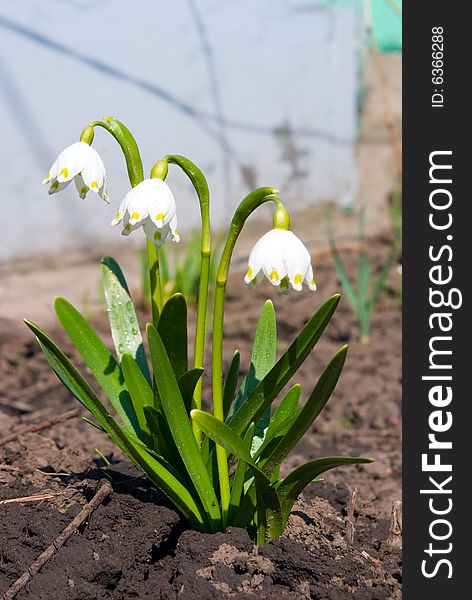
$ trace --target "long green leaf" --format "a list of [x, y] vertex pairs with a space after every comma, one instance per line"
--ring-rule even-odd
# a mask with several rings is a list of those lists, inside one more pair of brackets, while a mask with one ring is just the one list
[[256, 489], [259, 526], [263, 532], [265, 541], [278, 537], [282, 532], [281, 510], [279, 500], [274, 487], [267, 476], [259, 469], [245, 445], [243, 440], [227, 425], [210, 414], [200, 410], [191, 410], [192, 420], [197, 423], [201, 430], [218, 444], [247, 464], [254, 476]]
[[310, 427], [329, 399], [335, 387], [341, 373], [349, 346], [345, 345], [333, 357], [325, 369], [311, 394], [296, 420], [275, 448], [262, 467], [263, 471], [269, 476], [280, 466], [282, 462]]
[[[271, 300], [267, 300], [262, 308], [257, 325], [252, 349], [250, 367], [243, 381], [239, 392], [235, 400], [233, 410], [230, 409], [229, 418], [239, 409], [250, 394], [274, 366], [276, 361], [276, 347], [277, 343], [276, 322], [274, 307]], [[260, 418], [255, 421], [255, 430], [252, 445], [251, 454], [253, 455], [259, 449], [263, 442], [266, 430], [269, 424], [270, 418], [270, 406], [268, 406]]]
[[133, 408], [129, 393], [124, 383], [124, 378], [120, 367], [111, 353], [97, 334], [81, 314], [68, 302], [62, 298], [56, 298], [54, 304], [57, 315], [62, 325], [100, 386], [104, 392], [126, 428], [131, 430], [139, 435], [139, 424]]
[[[244, 460], [239, 460], [232, 479], [230, 500], [228, 514], [228, 524], [232, 524], [239, 508], [243, 491], [247, 466]], [[254, 433], [254, 423], [252, 423], [248, 429], [243, 440], [243, 443], [247, 451], [250, 451], [252, 440]]]
[[343, 290], [357, 315], [358, 301], [356, 293], [344, 267], [344, 265], [338, 251], [331, 226], [329, 223], [328, 230], [328, 236], [332, 255], [335, 266], [336, 272], [341, 283]]
[[282, 507], [284, 522], [286, 522], [294, 503], [304, 488], [321, 474], [326, 471], [342, 465], [368, 463], [373, 462], [371, 458], [349, 457], [322, 457], [314, 460], [302, 465], [294, 470], [283, 480], [276, 485], [279, 495]]
[[277, 408], [272, 417], [262, 445], [254, 455], [254, 459], [258, 459], [260, 456], [264, 457], [264, 452], [271, 441], [281, 437], [287, 432], [295, 420], [299, 413], [297, 407], [301, 393], [301, 385], [295, 384], [287, 393]]
[[152, 324], [148, 324], [147, 331], [149, 348], [156, 385], [159, 391], [162, 407], [173, 438], [178, 450], [209, 519], [214, 532], [221, 527], [221, 514], [217, 499], [191, 427], [186, 409], [179, 388], [178, 384], [163, 342], [157, 330]]
[[228, 370], [224, 384], [223, 393], [223, 408], [225, 419], [229, 412], [230, 408], [235, 396], [238, 381], [240, 366], [240, 353], [237, 349], [234, 354]]
[[189, 414], [192, 407], [193, 396], [195, 389], [204, 372], [204, 368], [193, 368], [185, 373], [178, 379], [178, 383], [179, 387], [187, 412]]
[[154, 444], [155, 451], [160, 455], [180, 473], [179, 480], [182, 482], [188, 482], [188, 474], [185, 466], [181, 458], [176, 446], [164, 415], [153, 406], [144, 406], [144, 413]]
[[375, 283], [369, 303], [369, 310], [373, 307], [377, 301], [380, 294], [385, 286], [386, 280], [396, 256], [397, 252], [397, 247], [395, 242], [394, 242], [391, 249], [389, 254], [380, 271], [377, 279]]
[[154, 458], [137, 445], [131, 442], [127, 434], [110, 415], [92, 389], [74, 366], [55, 343], [41, 328], [29, 321], [24, 321], [36, 336], [41, 347], [50, 365], [67, 389], [78, 399], [80, 403], [90, 411], [117, 446], [147, 475], [149, 479], [163, 491], [192, 525], [199, 529], [205, 529], [205, 521], [198, 506], [186, 488]]
[[336, 294], [327, 300], [321, 307], [310, 319], [289, 348], [265, 377], [256, 387], [233, 417], [229, 424], [231, 428], [239, 434], [243, 434], [251, 422], [265, 410], [288, 382], [309, 354], [319, 339], [330, 320], [339, 302], [340, 296]]
[[187, 323], [187, 307], [185, 298], [182, 294], [178, 293], [170, 297], [165, 304], [161, 312], [157, 329], [163, 342], [173, 370], [176, 378], [179, 379], [182, 375], [188, 371], [188, 346]]
[[144, 406], [154, 406], [154, 393], [147, 379], [131, 354], [124, 353], [122, 357], [121, 367], [125, 380], [126, 386], [129, 392], [138, 421], [141, 430], [150, 433], [144, 413]]
[[112, 257], [103, 257], [101, 263], [102, 280], [112, 336], [119, 362], [124, 353], [129, 353], [136, 362], [147, 380], [151, 382], [148, 366], [140, 330], [136, 314], [124, 276], [117, 262]]

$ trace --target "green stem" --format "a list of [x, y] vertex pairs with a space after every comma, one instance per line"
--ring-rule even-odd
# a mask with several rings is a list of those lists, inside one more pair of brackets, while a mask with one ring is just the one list
[[[201, 263], [197, 311], [194, 356], [194, 368], [203, 368], [204, 360], [209, 282], [211, 249], [211, 235], [209, 205], [209, 190], [207, 182], [203, 174], [197, 166], [187, 158], [177, 155], [167, 155], [163, 160], [179, 166], [189, 178], [195, 188], [199, 200], [202, 226], [201, 247]], [[202, 382], [201, 378], [195, 389], [193, 400], [193, 408], [201, 409]], [[193, 422], [193, 429], [198, 445], [201, 446], [202, 434], [199, 427]]]
[[[84, 130], [82, 135], [90, 138], [89, 129], [99, 126], [103, 128], [112, 135], [119, 144], [125, 157], [130, 184], [134, 187], [144, 180], [144, 175], [142, 162], [137, 144], [133, 136], [126, 126], [115, 118], [107, 116], [103, 121], [95, 121], [91, 123]], [[159, 315], [162, 308], [162, 290], [159, 265], [159, 257], [157, 248], [148, 239], [147, 246], [151, 294], [152, 316], [153, 323], [157, 327]]]
[[133, 188], [144, 180], [144, 175], [142, 162], [137, 144], [131, 133], [123, 123], [112, 117], [106, 116], [103, 121], [94, 121], [88, 125], [93, 128], [98, 126], [103, 128], [111, 134], [119, 144], [125, 157], [130, 183]]
[[162, 288], [161, 283], [158, 250], [154, 244], [154, 243], [147, 239], [147, 251], [149, 270], [151, 298], [152, 320], [155, 327], [157, 327], [160, 313], [162, 309], [162, 305], [163, 301], [162, 296]]
[[[277, 189], [266, 187], [256, 189], [243, 199], [236, 210], [231, 223], [218, 268], [214, 304], [214, 312], [212, 350], [212, 378], [213, 400], [213, 413], [216, 418], [224, 421], [223, 397], [223, 374], [222, 370], [223, 354], [223, 336], [225, 293], [232, 254], [237, 240], [247, 219], [254, 210], [266, 202], [271, 201], [282, 207], [280, 200], [272, 195], [279, 193]], [[217, 444], [216, 450], [223, 522], [225, 526], [227, 517], [230, 498], [230, 492], [227, 457], [226, 450]]]

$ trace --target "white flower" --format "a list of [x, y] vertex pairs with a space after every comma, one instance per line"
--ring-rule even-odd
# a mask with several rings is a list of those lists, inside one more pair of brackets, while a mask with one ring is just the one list
[[144, 180], [129, 191], [123, 200], [114, 219], [110, 224], [113, 226], [123, 222], [122, 235], [128, 235], [142, 225], [147, 237], [159, 248], [165, 241], [169, 233], [172, 240], [176, 242], [180, 241], [177, 225], [176, 206], [174, 197], [168, 185], [162, 180], [158, 178]]
[[61, 152], [42, 183], [46, 184], [50, 183], [49, 194], [55, 193], [65, 188], [74, 179], [76, 187], [80, 197], [84, 199], [90, 188], [94, 192], [100, 195], [101, 198], [108, 202], [106, 175], [103, 162], [96, 150], [87, 143], [79, 141], [71, 145]]
[[290, 287], [298, 291], [302, 291], [302, 283], [306, 284], [311, 290], [316, 291], [316, 285], [314, 280], [310, 254], [299, 238], [289, 230], [274, 228], [261, 237], [250, 252], [248, 270], [244, 281], [250, 286], [259, 282], [264, 276], [282, 292], [288, 291]]

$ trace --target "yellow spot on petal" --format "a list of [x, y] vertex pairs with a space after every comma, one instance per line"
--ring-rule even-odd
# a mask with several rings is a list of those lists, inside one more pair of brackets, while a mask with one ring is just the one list
[[154, 240], [157, 241], [161, 241], [162, 237], [162, 236], [160, 231], [156, 231], [154, 234]]
[[121, 219], [121, 215], [120, 211], [118, 211], [115, 216], [115, 219], [113, 220], [119, 221]]
[[157, 221], [164, 220], [164, 215], [165, 217], [164, 213], [158, 213], [157, 215], [156, 213], [155, 220]]
[[92, 181], [90, 185], [90, 186], [92, 189], [96, 189], [98, 188], [98, 184], [97, 181]]
[[131, 216], [131, 219], [134, 220], [138, 220], [140, 216], [141, 215], [137, 212], [133, 212]]
[[253, 277], [253, 271], [252, 267], [248, 267], [247, 273], [247, 277], [248, 279], [252, 279]]
[[276, 282], [278, 282], [280, 279], [280, 277], [277, 271], [276, 270], [272, 270], [270, 274], [270, 280]]
[[65, 178], [63, 179], [67, 179], [68, 175], [68, 170], [65, 166], [61, 171], [60, 175], [61, 175]]
[[298, 285], [299, 284], [302, 282], [302, 275], [299, 273], [297, 273], [294, 278], [294, 285]]
[[45, 183], [49, 182], [51, 178], [51, 174], [49, 172], [46, 177], [43, 179], [43, 183]]
[[311, 283], [312, 286], [315, 285], [315, 281], [314, 278], [312, 278]]

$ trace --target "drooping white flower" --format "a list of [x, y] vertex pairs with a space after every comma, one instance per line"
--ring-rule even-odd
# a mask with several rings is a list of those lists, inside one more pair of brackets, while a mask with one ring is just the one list
[[80, 197], [84, 198], [90, 189], [104, 200], [108, 202], [107, 184], [105, 169], [103, 162], [97, 151], [91, 146], [84, 142], [80, 141], [71, 145], [61, 152], [53, 164], [48, 174], [43, 180], [43, 184], [50, 183], [49, 194], [53, 194], [67, 187], [73, 179]]
[[279, 291], [285, 292], [292, 288], [298, 291], [302, 291], [302, 282], [315, 292], [316, 289], [310, 255], [306, 247], [294, 233], [286, 229], [274, 228], [262, 236], [254, 246], [249, 257], [248, 270], [244, 281], [250, 286], [255, 285], [265, 276], [273, 285], [278, 287]]
[[111, 225], [114, 226], [122, 222], [123, 224], [122, 235], [128, 235], [133, 231], [142, 226], [148, 238], [159, 248], [165, 241], [168, 235], [176, 242], [180, 241], [177, 225], [176, 206], [174, 197], [169, 187], [161, 178], [151, 178], [143, 181], [130, 190], [125, 196]]

